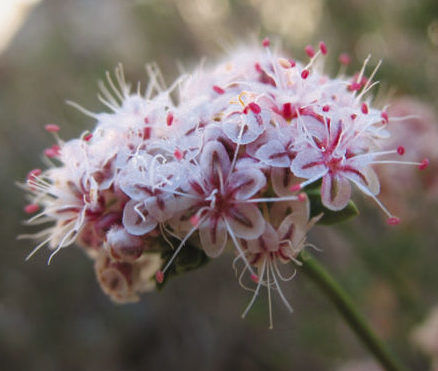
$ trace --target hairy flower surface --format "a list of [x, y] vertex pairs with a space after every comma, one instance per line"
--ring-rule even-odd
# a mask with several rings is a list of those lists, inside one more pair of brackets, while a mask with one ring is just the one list
[[[101, 83], [99, 100], [112, 111], [95, 114], [74, 103], [69, 103], [96, 120], [95, 128], [76, 139], [65, 142], [58, 136], [59, 126], [47, 125], [46, 130], [54, 134], [56, 143], [44, 152], [52, 165], [46, 170], [35, 169], [28, 174], [26, 186], [31, 199], [25, 211], [33, 215], [29, 223], [50, 223], [49, 227], [32, 237], [42, 240], [30, 256], [46, 244], [53, 250], [49, 261], [60, 250], [76, 242], [95, 260], [96, 274], [104, 292], [117, 302], [136, 301], [139, 293], [163, 284], [168, 276], [200, 266], [206, 257], [215, 258], [228, 249], [234, 249], [237, 260], [244, 263], [239, 280], [244, 287], [245, 272], [249, 272], [254, 294], [249, 309], [263, 286], [278, 293], [287, 308], [291, 308], [280, 286], [280, 281], [286, 281], [294, 275], [281, 273], [284, 266], [294, 261], [304, 247], [307, 232], [324, 211], [336, 212], [347, 208], [352, 195], [352, 186], [373, 199], [387, 215], [390, 225], [400, 222], [378, 199], [379, 181], [373, 169], [375, 165], [400, 162], [394, 157], [404, 154], [404, 147], [388, 148], [390, 118], [386, 111], [372, 107], [369, 93], [377, 67], [366, 77], [367, 58], [361, 70], [352, 77], [340, 75], [332, 79], [323, 72], [321, 60], [328, 51], [322, 42], [319, 51], [307, 48], [310, 59], [305, 65], [271, 51], [269, 42], [263, 42], [263, 48], [243, 48], [213, 68], [200, 68], [189, 75], [183, 75], [169, 88], [163, 87], [161, 74], [155, 66], [148, 66], [150, 81], [145, 92], [132, 92], [120, 66], [116, 69], [115, 80], [108, 74], [107, 84]], [[316, 213], [306, 193], [319, 196], [323, 208]], [[406, 163], [425, 168], [428, 161]]]

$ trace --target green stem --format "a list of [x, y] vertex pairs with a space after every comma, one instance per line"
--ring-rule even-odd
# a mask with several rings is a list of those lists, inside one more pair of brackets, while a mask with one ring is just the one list
[[351, 328], [361, 340], [368, 349], [376, 358], [385, 369], [389, 371], [398, 371], [407, 370], [399, 362], [389, 351], [385, 345], [377, 336], [373, 331], [364, 318], [357, 310], [348, 295], [324, 268], [306, 252], [302, 251], [297, 259], [302, 263], [301, 269], [312, 279], [334, 304]]

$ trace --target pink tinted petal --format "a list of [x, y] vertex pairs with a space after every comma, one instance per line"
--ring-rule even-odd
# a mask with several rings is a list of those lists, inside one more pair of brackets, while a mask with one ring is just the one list
[[218, 216], [212, 216], [202, 223], [199, 228], [199, 233], [202, 247], [206, 254], [210, 257], [214, 258], [219, 256], [223, 251], [225, 247], [227, 240], [227, 232], [225, 223], [222, 217]]
[[271, 169], [271, 179], [273, 188], [275, 193], [279, 196], [287, 196], [292, 194], [290, 189], [292, 186], [300, 183], [300, 179], [294, 176], [289, 168], [279, 167], [275, 167]]
[[328, 147], [331, 151], [334, 151], [338, 146], [340, 142], [343, 129], [342, 121], [339, 119], [335, 119], [331, 121], [330, 128], [330, 135]]
[[377, 176], [375, 172], [371, 167], [357, 168], [347, 165], [342, 169], [343, 176], [349, 179], [358, 185], [360, 189], [369, 194], [376, 195], [380, 192], [380, 184]]
[[153, 197], [149, 197], [144, 200], [144, 204], [146, 209], [153, 218], [160, 222], [164, 222], [172, 217], [177, 210], [177, 206], [178, 206], [177, 202], [175, 198], [172, 194], [160, 194]]
[[302, 178], [308, 179], [312, 178], [321, 174], [321, 176], [327, 172], [327, 168], [324, 164], [323, 159], [321, 152], [313, 148], [308, 148], [301, 150], [292, 162], [291, 169], [295, 176]]
[[238, 200], [243, 200], [248, 199], [253, 196], [261, 190], [266, 184], [266, 179], [262, 171], [255, 168], [247, 168], [246, 170], [240, 170], [235, 172], [229, 177], [227, 185], [227, 190], [232, 197]]
[[[139, 236], [146, 234], [154, 229], [157, 225], [157, 221], [151, 217], [144, 207], [144, 205], [134, 200], [130, 200], [125, 206], [123, 212], [123, 216], [122, 221], [128, 233]], [[134, 208], [138, 205], [140, 205], [136, 208], [140, 211], [138, 213]], [[140, 212], [143, 216], [143, 218], [141, 217]]]
[[251, 253], [258, 254], [256, 253], [270, 252], [277, 251], [279, 247], [279, 242], [278, 235], [274, 228], [270, 225], [272, 224], [265, 222], [265, 228], [263, 234], [256, 239], [246, 240], [248, 250]]
[[328, 174], [323, 177], [321, 189], [321, 199], [323, 204], [328, 208], [335, 211], [343, 209], [348, 203], [351, 197], [351, 186], [349, 180], [345, 177], [339, 174]]
[[281, 142], [277, 140], [273, 140], [261, 146], [256, 152], [254, 156], [261, 161], [271, 166], [280, 167], [290, 167], [290, 162], [289, 153]]
[[230, 160], [229, 155], [224, 146], [220, 142], [216, 141], [212, 141], [208, 143], [207, 142], [202, 151], [200, 159], [200, 164], [203, 174], [208, 177], [210, 181], [218, 185], [221, 176], [224, 181], [228, 173], [230, 168]]
[[295, 222], [301, 225], [305, 225], [309, 219], [310, 213], [310, 204], [308, 199], [306, 195], [306, 199], [302, 201], [288, 201], [278, 202], [273, 205], [271, 209], [270, 216], [271, 222], [274, 227], [278, 228], [286, 217], [293, 214]]
[[264, 232], [265, 221], [259, 209], [255, 205], [251, 204], [239, 203], [241, 204], [236, 204], [228, 210], [226, 217], [229, 224], [231, 228], [237, 237], [248, 239], [254, 239], [260, 236]]
[[291, 214], [284, 219], [280, 226], [278, 230], [278, 234], [280, 242], [290, 241], [290, 244], [287, 245], [287, 250], [291, 251], [293, 256], [294, 256], [302, 250], [304, 246], [305, 238], [307, 232], [306, 223], [303, 224], [301, 218], [296, 214]]
[[267, 111], [263, 111], [259, 114], [255, 114], [251, 110], [246, 114], [234, 114], [224, 121], [223, 128], [225, 133], [234, 143], [247, 144], [254, 142], [265, 130], [265, 122], [269, 122], [269, 114]]
[[150, 196], [151, 194], [150, 188], [138, 182], [132, 182], [132, 179], [130, 182], [128, 178], [124, 179], [124, 177], [119, 183], [119, 185], [122, 191], [132, 199], [139, 200], [143, 199]]

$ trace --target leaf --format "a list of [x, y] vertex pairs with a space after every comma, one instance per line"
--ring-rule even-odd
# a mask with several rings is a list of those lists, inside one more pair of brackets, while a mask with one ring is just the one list
[[327, 208], [323, 205], [321, 199], [319, 191], [312, 189], [308, 194], [309, 199], [310, 203], [311, 213], [311, 218], [322, 213], [323, 215], [316, 224], [326, 225], [330, 225], [335, 224], [346, 221], [353, 218], [358, 215], [359, 215], [359, 211], [354, 202], [350, 200], [346, 207], [339, 211], [334, 211]]
[[[167, 283], [169, 279], [178, 275], [182, 273], [197, 269], [206, 264], [210, 260], [204, 252], [204, 251], [189, 243], [186, 243], [167, 270], [164, 276], [164, 279], [162, 283], [157, 283], [157, 289], [161, 290]], [[161, 256], [163, 260], [163, 264], [161, 268], [162, 270], [172, 256], [175, 251], [167, 247]]]

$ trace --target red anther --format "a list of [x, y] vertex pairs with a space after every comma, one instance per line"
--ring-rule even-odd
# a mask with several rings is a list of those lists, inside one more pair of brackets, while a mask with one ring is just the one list
[[225, 92], [226, 91], [222, 88], [216, 85], [215, 85], [212, 87], [214, 91], [218, 94], [224, 94]]
[[251, 110], [252, 111], [254, 112], [252, 113], [259, 114], [261, 112], [261, 108], [257, 103], [253, 102], [252, 102], [248, 104], [248, 106]]
[[46, 125], [45, 126], [45, 130], [48, 132], [57, 132], [61, 129], [60, 128], [58, 125], [54, 124], [48, 124]]
[[197, 227], [198, 226], [200, 221], [200, 217], [196, 214], [190, 217], [190, 223], [191, 223], [193, 227]]
[[40, 208], [38, 204], [29, 204], [24, 207], [24, 211], [28, 214], [32, 214], [38, 211]]
[[341, 64], [346, 65], [350, 64], [351, 63], [351, 59], [349, 55], [350, 54], [344, 53], [343, 53], [339, 55], [339, 59], [338, 59]]
[[167, 126], [171, 126], [173, 122], [174, 118], [173, 113], [169, 112], [167, 116], [166, 121]]
[[323, 55], [326, 55], [328, 51], [327, 48], [326, 44], [322, 41], [319, 44], [319, 46], [320, 50]]
[[149, 126], [148, 126], [143, 129], [143, 139], [150, 139], [151, 135], [151, 129], [153, 129]]
[[357, 118], [357, 114], [353, 114], [350, 116], [352, 120], [355, 120]]
[[430, 162], [428, 158], [424, 158], [418, 167], [420, 170], [424, 170], [425, 169], [429, 166]]
[[161, 284], [162, 282], [163, 284], [164, 279], [164, 275], [163, 271], [159, 270], [155, 273], [155, 275], [156, 281]]
[[298, 194], [298, 201], [301, 201], [302, 202], [306, 200], [307, 198], [307, 197], [306, 193], [302, 192], [303, 193]]
[[390, 122], [389, 121], [388, 113], [384, 111], [381, 113], [381, 116], [386, 123]]
[[262, 42], [262, 46], [265, 47], [269, 47], [270, 45], [270, 39], [267, 37], [265, 37]]
[[309, 76], [310, 71], [309, 73], [309, 70], [305, 69], [301, 72], [301, 76], [304, 80], [305, 79]]
[[175, 159], [177, 159], [179, 161], [184, 157], [183, 152], [180, 150], [179, 149], [175, 149], [174, 154]]
[[397, 151], [398, 154], [400, 155], [404, 155], [405, 151], [405, 148], [402, 146], [398, 146]]
[[87, 142], [90, 141], [93, 136], [93, 135], [94, 134], [90, 133], [88, 134], [83, 137], [83, 140]]
[[391, 217], [387, 219], [387, 224], [390, 225], [394, 226], [400, 224], [400, 219], [397, 217]]
[[243, 109], [243, 113], [245, 114], [248, 114], [249, 108], [249, 106], [247, 106]]
[[295, 67], [296, 65], [296, 61], [292, 59], [289, 60], [289, 61], [291, 68]]
[[308, 45], [305, 47], [305, 51], [307, 55], [311, 58], [313, 58], [315, 54], [315, 50], [312, 45]]
[[259, 63], [257, 61], [254, 65], [255, 68], [258, 73], [262, 73], [263, 71]]
[[368, 105], [366, 103], [362, 103], [361, 108], [362, 113], [364, 114], [368, 114], [369, 110], [368, 109]]
[[302, 187], [301, 184], [296, 184], [292, 186], [291, 185], [290, 190], [291, 192], [295, 192], [301, 190]]
[[283, 104], [283, 110], [282, 108], [283, 117], [287, 120], [288, 120], [292, 119], [293, 115], [292, 110], [292, 104], [289, 102]]
[[256, 283], [260, 282], [259, 281], [259, 277], [255, 274], [251, 274], [251, 276], [250, 276], [252, 281]]
[[144, 123], [147, 124], [149, 124], [149, 118], [147, 117], [144, 118]]
[[52, 147], [44, 150], [44, 154], [49, 158], [53, 158], [58, 156], [59, 155], [60, 147], [57, 145], [53, 145]]
[[33, 169], [28, 173], [26, 178], [28, 182], [29, 181], [34, 181], [37, 176], [41, 175], [42, 171], [41, 169]]
[[324, 105], [322, 108], [322, 109], [324, 112], [328, 112], [330, 109], [329, 105]]
[[361, 84], [356, 82], [351, 83], [353, 84], [348, 85], [348, 89], [351, 91], [357, 91], [361, 88]]

